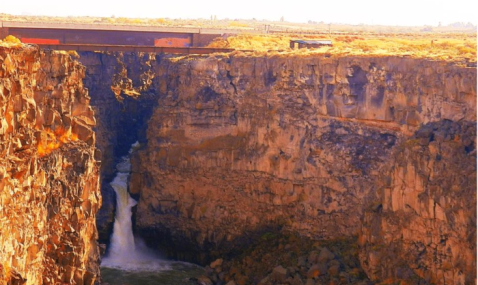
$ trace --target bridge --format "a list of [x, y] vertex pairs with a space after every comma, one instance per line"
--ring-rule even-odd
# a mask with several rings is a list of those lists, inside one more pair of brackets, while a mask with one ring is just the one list
[[36, 44], [45, 49], [75, 51], [106, 51], [137, 52], [147, 52], [162, 53], [185, 54], [206, 54], [224, 52], [231, 52], [235, 49], [217, 48], [193, 47], [167, 47], [145, 46], [121, 45], [96, 45], [86, 44], [82, 45], [78, 44]]
[[0, 39], [12, 34], [24, 43], [36, 44], [43, 48], [50, 49], [84, 51], [136, 51], [166, 53], [195, 54], [204, 54], [216, 52], [229, 52], [233, 49], [205, 48], [210, 42], [224, 34], [224, 30], [192, 28], [184, 28], [180, 27], [174, 28], [166, 27], [134, 26], [91, 24], [45, 23], [13, 22], [0, 22]]

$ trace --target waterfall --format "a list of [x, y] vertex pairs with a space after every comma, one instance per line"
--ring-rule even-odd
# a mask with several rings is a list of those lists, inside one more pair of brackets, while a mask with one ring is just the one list
[[165, 270], [170, 267], [159, 258], [144, 248], [139, 248], [135, 242], [135, 238], [132, 229], [132, 208], [138, 203], [129, 195], [128, 188], [128, 180], [131, 170], [130, 156], [133, 151], [140, 146], [137, 141], [131, 148], [128, 155], [123, 157], [116, 167], [117, 171], [117, 175], [110, 184], [113, 188], [116, 194], [116, 212], [111, 241], [107, 255], [103, 259], [101, 265], [105, 267], [119, 268], [125, 270]]
[[110, 184], [113, 188], [116, 194], [116, 213], [111, 241], [109, 257], [118, 260], [125, 259], [123, 258], [135, 259], [136, 254], [135, 249], [134, 238], [132, 230], [132, 223], [131, 219], [132, 213], [132, 207], [136, 205], [136, 201], [129, 196], [127, 185], [131, 167], [129, 155], [122, 158], [122, 161], [117, 166], [118, 173], [114, 179]]

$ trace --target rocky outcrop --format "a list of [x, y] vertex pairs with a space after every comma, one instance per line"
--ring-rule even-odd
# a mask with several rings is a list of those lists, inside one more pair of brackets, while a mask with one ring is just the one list
[[86, 70], [64, 52], [43, 51], [31, 46], [18, 46], [14, 47], [0, 46], [0, 254], [0, 284], [94, 284], [99, 276], [99, 259], [95, 215], [101, 204], [98, 182], [98, 163], [95, 159], [95, 135], [92, 130], [96, 120], [89, 105], [90, 98], [82, 82]]
[[417, 284], [417, 280], [422, 279], [425, 284], [476, 284], [476, 124], [462, 122], [440, 121], [422, 126], [412, 137], [402, 144], [392, 162], [392, 167], [383, 174], [383, 183], [378, 192], [378, 198], [365, 213], [360, 239], [362, 264], [369, 277], [375, 280], [387, 280], [394, 282], [401, 280], [408, 280], [413, 284]]
[[134, 156], [130, 190], [140, 195], [135, 228], [151, 243], [173, 249], [175, 256], [203, 262], [240, 249], [269, 229], [287, 229], [315, 239], [332, 239], [360, 234], [364, 211], [377, 201], [376, 194], [382, 191], [382, 176], [393, 164], [394, 154], [400, 145], [422, 125], [443, 120], [476, 122], [476, 69], [464, 68], [448, 63], [406, 58], [334, 57], [250, 57], [232, 54], [228, 56], [189, 57], [184, 59], [163, 59], [157, 63], [158, 77], [152, 82], [158, 94], [158, 105], [148, 123], [147, 142]]

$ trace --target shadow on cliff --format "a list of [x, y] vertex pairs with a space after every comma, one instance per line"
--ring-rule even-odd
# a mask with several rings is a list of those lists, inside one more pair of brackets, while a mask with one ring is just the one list
[[[257, 227], [255, 231], [248, 231], [232, 240], [228, 240], [225, 238], [221, 241], [214, 243], [207, 241], [200, 245], [196, 242], [196, 236], [190, 236], [180, 235], [168, 228], [155, 228], [141, 229], [137, 232], [150, 248], [156, 249], [163, 255], [170, 259], [191, 262], [204, 266], [218, 258], [233, 258], [243, 254], [244, 250], [250, 246], [266, 237], [273, 236], [282, 236], [283, 225], [275, 224], [264, 225]], [[195, 234], [199, 235], [199, 232]]]
[[[97, 138], [96, 146], [101, 152], [101, 190], [103, 203], [97, 215], [97, 225], [100, 243], [108, 243], [112, 231], [115, 213], [115, 196], [114, 191], [110, 184], [116, 173], [115, 166], [122, 156], [126, 155], [134, 142], [145, 143], [147, 123], [154, 109], [158, 103], [157, 87], [150, 77], [154, 74], [152, 62], [157, 59], [144, 54], [132, 53], [110, 53], [80, 52], [79, 61], [86, 66], [86, 72], [84, 84], [88, 88], [97, 123], [95, 130]], [[135, 86], [139, 86], [140, 96], [128, 96], [124, 94]], [[120, 90], [120, 95], [114, 93], [119, 91], [113, 87], [120, 85], [126, 90]], [[146, 73], [149, 77], [145, 78]]]

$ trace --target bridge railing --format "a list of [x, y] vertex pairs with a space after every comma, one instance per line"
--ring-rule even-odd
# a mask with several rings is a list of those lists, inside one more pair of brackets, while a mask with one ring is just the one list
[[184, 54], [199, 54], [222, 53], [226, 53], [234, 51], [234, 49], [220, 48], [212, 48], [190, 47], [166, 47], [144, 46], [111, 45], [91, 45], [69, 44], [39, 44], [37, 45], [44, 49], [83, 51], [107, 51], [118, 52], [116, 51], [125, 52], [146, 52], [161, 53]]

